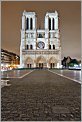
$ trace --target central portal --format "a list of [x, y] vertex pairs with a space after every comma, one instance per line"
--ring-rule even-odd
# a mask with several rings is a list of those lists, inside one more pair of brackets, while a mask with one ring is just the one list
[[39, 63], [39, 68], [42, 69], [43, 69], [43, 63]]
[[42, 69], [46, 67], [47, 67], [46, 60], [43, 56], [39, 56], [37, 59], [36, 63], [36, 67]]

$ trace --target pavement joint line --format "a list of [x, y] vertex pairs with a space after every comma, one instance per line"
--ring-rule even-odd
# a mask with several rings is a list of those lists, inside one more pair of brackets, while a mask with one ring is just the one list
[[[82, 83], [78, 80], [73, 79], [68, 77], [61, 74], [59, 74], [55, 72], [48, 70], [49, 71], [62, 77], [72, 80], [76, 82], [81, 84]], [[79, 81], [80, 82], [78, 82], [78, 81]]]
[[18, 78], [22, 78], [29, 74], [33, 72], [35, 70], [33, 70], [29, 72]]
[[34, 71], [34, 70], [31, 71], [25, 74], [20, 77], [5, 77], [10, 79], [12, 78], [15, 78], [20, 79]]

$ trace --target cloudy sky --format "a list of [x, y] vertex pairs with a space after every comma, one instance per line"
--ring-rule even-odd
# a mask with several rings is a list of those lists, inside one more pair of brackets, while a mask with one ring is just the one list
[[57, 10], [59, 14], [59, 18], [60, 24], [59, 22], [60, 36], [61, 36], [60, 38], [61, 44], [62, 58], [65, 56], [70, 56], [73, 58], [75, 58], [80, 59], [81, 57], [81, 2], [79, 1], [60, 1], [62, 2], [56, 1], [29, 1], [22, 1], [24, 2], [16, 1], [8, 1], [10, 2], [3, 1], [5, 2], [1, 2], [1, 48], [2, 48], [15, 53], [20, 54], [20, 50], [21, 32], [20, 33], [21, 28], [22, 14], [25, 9], [28, 12], [32, 11], [36, 12], [37, 16], [37, 25], [39, 28], [39, 24], [43, 30], [43, 27], [44, 19], [46, 12], [53, 12], [56, 10]]

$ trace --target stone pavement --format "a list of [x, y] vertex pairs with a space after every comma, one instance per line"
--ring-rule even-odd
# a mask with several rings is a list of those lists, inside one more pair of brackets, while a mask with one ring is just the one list
[[33, 70], [28, 69], [30, 70], [15, 70], [3, 71], [1, 73], [1, 78], [19, 78], [28, 73]]
[[59, 74], [59, 75], [63, 75], [64, 77], [68, 77], [69, 79], [73, 79], [78, 82], [81, 83], [81, 70], [73, 70], [65, 69], [61, 70], [57, 69], [53, 69], [49, 70], [52, 71]]
[[1, 90], [1, 120], [4, 121], [80, 121], [81, 119], [81, 84], [75, 82], [62, 77], [52, 73], [47, 70], [35, 70], [30, 74], [20, 79], [10, 79], [10, 82], [11, 86], [7, 87], [3, 87]]

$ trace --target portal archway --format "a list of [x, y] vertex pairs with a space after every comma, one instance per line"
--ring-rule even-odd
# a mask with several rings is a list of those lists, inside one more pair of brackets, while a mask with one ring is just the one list
[[43, 56], [39, 56], [36, 60], [36, 67], [42, 69], [47, 67], [46, 60]]
[[27, 56], [25, 63], [27, 68], [32, 68], [33, 62], [32, 58], [28, 57]]
[[51, 57], [49, 60], [49, 64], [50, 68], [56, 68], [57, 66], [57, 62], [58, 62], [56, 58], [55, 57]]

